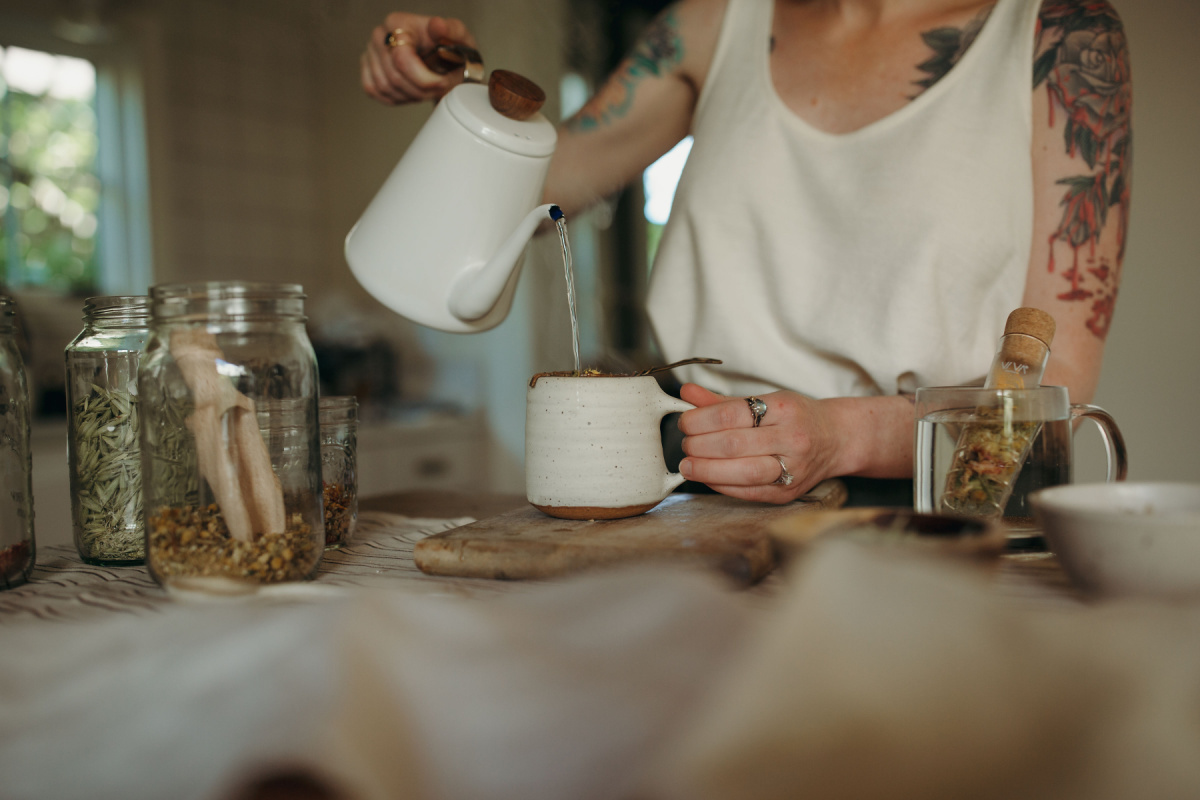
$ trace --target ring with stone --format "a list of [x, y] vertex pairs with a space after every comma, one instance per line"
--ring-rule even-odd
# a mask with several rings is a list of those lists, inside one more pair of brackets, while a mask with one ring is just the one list
[[773, 481], [773, 485], [789, 486], [794, 482], [794, 477], [787, 468], [781, 455], [772, 455], [779, 463], [781, 472], [777, 479]]
[[396, 28], [385, 34], [384, 43], [389, 49], [391, 49], [412, 44], [411, 40], [407, 38], [406, 31], [402, 28]]
[[745, 399], [753, 416], [753, 427], [758, 428], [767, 411], [767, 405], [763, 400], [755, 396], [745, 397]]

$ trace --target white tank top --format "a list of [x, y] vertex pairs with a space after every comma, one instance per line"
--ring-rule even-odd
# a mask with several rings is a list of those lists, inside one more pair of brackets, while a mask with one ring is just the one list
[[1034, 28], [1041, 0], [999, 0], [978, 37], [948, 74], [897, 112], [849, 134], [823, 133], [796, 116], [776, 94], [770, 77], [769, 50], [773, 9], [770, 0], [730, 0], [712, 63], [693, 118], [694, 140], [650, 280], [648, 310], [654, 335], [667, 361], [695, 356], [723, 358], [723, 366], [684, 368], [678, 377], [726, 394], [748, 394], [788, 388], [818, 398], [911, 392], [918, 386], [959, 384], [980, 378], [990, 365], [1007, 314], [1021, 303], [1031, 248], [1033, 201], [1031, 155]]

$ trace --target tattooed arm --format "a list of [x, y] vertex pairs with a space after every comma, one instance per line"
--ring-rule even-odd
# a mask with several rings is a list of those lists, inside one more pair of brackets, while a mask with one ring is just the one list
[[559, 139], [544, 194], [546, 201], [558, 203], [569, 215], [620, 189], [689, 133], [694, 108], [715, 47], [726, 0], [680, 0], [663, 11], [642, 35], [632, 51], [584, 107], [559, 129]]
[[1024, 303], [1048, 310], [1057, 319], [1057, 332], [1044, 383], [1068, 386], [1074, 402], [1089, 402], [1098, 382], [1105, 339], [1109, 330], [1120, 281], [1130, 200], [1131, 135], [1131, 80], [1129, 55], [1120, 18], [1106, 0], [1044, 0], [1040, 16], [1034, 70], [1033, 160], [1035, 201], [1034, 238]]

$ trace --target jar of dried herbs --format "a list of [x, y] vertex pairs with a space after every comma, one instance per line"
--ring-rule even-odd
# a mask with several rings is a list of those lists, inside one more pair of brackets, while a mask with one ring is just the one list
[[26, 582], [34, 566], [35, 552], [30, 433], [30, 412], [28, 386], [23, 358], [18, 347], [15, 329], [16, 308], [10, 299], [0, 296], [0, 485], [3, 489], [0, 493], [0, 589], [14, 588]]
[[320, 398], [320, 433], [326, 550], [339, 548], [350, 542], [357, 517], [357, 482], [356, 461], [357, 433], [357, 398], [350, 396], [333, 396]]
[[84, 303], [84, 328], [65, 350], [69, 469], [74, 542], [84, 563], [111, 566], [144, 564], [144, 535], [139, 434], [138, 362], [149, 332], [149, 298], [144, 296], [107, 296], [90, 298]]
[[306, 579], [314, 576], [324, 548], [316, 359], [305, 330], [304, 293], [299, 285], [239, 282], [160, 285], [151, 289], [151, 329], [139, 370], [147, 566], [159, 583], [215, 588], [230, 580], [264, 583]]

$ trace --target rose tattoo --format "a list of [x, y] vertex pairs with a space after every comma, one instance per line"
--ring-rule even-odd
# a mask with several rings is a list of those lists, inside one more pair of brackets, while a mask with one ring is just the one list
[[[1046, 84], [1051, 126], [1059, 114], [1065, 117], [1064, 144], [1069, 155], [1082, 158], [1092, 172], [1066, 178], [1057, 182], [1066, 187], [1061, 222], [1050, 238], [1050, 272], [1057, 270], [1052, 249], [1056, 241], [1068, 243], [1074, 256], [1070, 268], [1061, 273], [1069, 285], [1058, 298], [1092, 303], [1087, 327], [1101, 339], [1105, 338], [1111, 323], [1127, 229], [1131, 151], [1131, 80], [1127, 43], [1118, 17], [1107, 2], [1048, 0], [1043, 5], [1039, 25], [1039, 55], [1034, 66], [1034, 87]], [[1097, 260], [1095, 248], [1105, 227], [1115, 220], [1119, 251], [1115, 265], [1103, 256]], [[1087, 247], [1086, 268], [1081, 269], [1079, 253]]]

